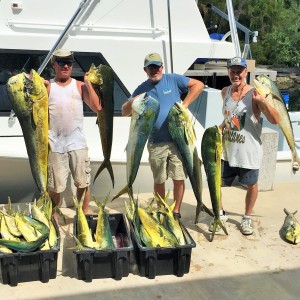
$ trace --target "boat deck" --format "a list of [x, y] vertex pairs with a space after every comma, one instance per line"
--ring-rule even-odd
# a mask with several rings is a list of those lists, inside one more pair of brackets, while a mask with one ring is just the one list
[[[214, 88], [218, 88], [220, 89], [224, 87], [224, 81], [220, 84], [217, 82], [219, 78], [223, 78], [227, 79], [228, 72], [226, 64], [226, 61], [222, 60], [217, 61], [210, 61], [206, 63], [200, 64], [193, 64], [192, 68], [185, 72], [184, 75], [190, 77], [195, 77], [203, 80], [211, 76], [210, 87]], [[255, 77], [262, 74], [269, 76], [270, 80], [276, 81], [277, 71], [269, 69], [264, 66], [258, 66], [260, 65], [254, 66], [248, 67], [249, 83], [252, 84]]]
[[[189, 300], [210, 299], [275, 299], [299, 299], [300, 287], [298, 281], [300, 274], [300, 244], [294, 245], [288, 243], [280, 238], [279, 231], [283, 223], [285, 215], [282, 208], [286, 208], [290, 211], [299, 210], [299, 183], [294, 183], [276, 183], [272, 191], [260, 192], [253, 216], [255, 229], [253, 236], [243, 236], [238, 229], [244, 206], [245, 189], [236, 187], [223, 188], [223, 198], [224, 206], [229, 216], [229, 220], [227, 224], [228, 236], [221, 232], [215, 235], [213, 242], [209, 242], [210, 236], [208, 229], [211, 218], [206, 213], [201, 213], [199, 224], [193, 225], [195, 214], [195, 199], [190, 189], [186, 191], [182, 207], [182, 221], [196, 243], [197, 247], [192, 249], [190, 272], [182, 277], [177, 277], [172, 275], [158, 276], [154, 279], [148, 279], [137, 274], [131, 274], [119, 281], [110, 278], [104, 279], [95, 279], [91, 282], [87, 283], [76, 278], [76, 261], [71, 248], [73, 244], [71, 235], [74, 209], [70, 208], [62, 209], [67, 218], [67, 225], [60, 225], [61, 241], [61, 249], [58, 256], [57, 277], [44, 284], [39, 281], [20, 283], [15, 288], [7, 285], [1, 285], [1, 298], [7, 300], [14, 299], [107, 299], [183, 299], [188, 296]], [[123, 200], [127, 197], [116, 200], [107, 204], [110, 212], [124, 212]], [[204, 188], [204, 203], [211, 208], [208, 189]], [[139, 194], [140, 201], [151, 199], [151, 193]], [[91, 202], [91, 208], [96, 214], [97, 208]]]

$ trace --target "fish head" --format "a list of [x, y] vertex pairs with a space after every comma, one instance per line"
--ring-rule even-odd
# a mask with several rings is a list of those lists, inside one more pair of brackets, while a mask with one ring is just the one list
[[298, 224], [292, 224], [287, 230], [285, 236], [285, 238], [289, 241], [294, 244], [298, 244], [300, 240], [300, 225]]
[[92, 83], [96, 85], [102, 85], [103, 83], [103, 77], [101, 73], [102, 66], [101, 64], [97, 67], [92, 63], [88, 72], [88, 74], [87, 79]]
[[269, 96], [275, 99], [283, 101], [281, 95], [281, 94], [276, 85], [268, 76], [262, 74], [262, 75], [257, 76], [254, 80], [254, 86], [255, 88], [259, 93], [267, 98]]
[[214, 141], [216, 138], [219, 139], [222, 137], [222, 132], [220, 128], [216, 125], [211, 127], [206, 128], [206, 131], [205, 129], [206, 134], [214, 138]]
[[300, 239], [300, 225], [298, 221], [295, 216], [295, 215], [297, 212], [291, 213], [286, 209], [284, 209], [284, 211], [286, 215], [284, 222], [284, 226], [283, 226], [285, 234], [284, 233], [286, 240], [287, 240], [292, 243], [295, 244], [299, 243]]
[[182, 128], [184, 132], [185, 140], [186, 144], [190, 145], [194, 145], [196, 140], [196, 136], [193, 123], [190, 117], [190, 113], [188, 109], [183, 106], [182, 103], [176, 102], [171, 109], [169, 113], [168, 119], [172, 122], [175, 123], [178, 128]]
[[26, 92], [26, 93], [31, 95], [33, 101], [37, 100], [44, 96], [47, 92], [43, 79], [36, 71], [32, 69], [30, 73], [31, 74], [28, 74], [24, 73], [24, 84]]
[[132, 116], [136, 118], [143, 114], [146, 108], [146, 93], [141, 93], [143, 94], [138, 95], [135, 99], [132, 104]]
[[25, 73], [20, 73], [18, 74], [13, 76], [8, 79], [7, 84], [7, 90], [9, 95], [24, 93], [24, 79]]
[[271, 82], [269, 78], [267, 76], [263, 75], [260, 75], [256, 77], [253, 82], [254, 84], [255, 89], [262, 95], [264, 96], [269, 94], [272, 92], [271, 88]]
[[25, 84], [25, 73], [20, 73], [16, 75], [15, 75], [10, 78], [9, 79], [6, 86], [7, 86], [7, 91], [9, 96], [12, 103], [13, 110], [17, 113], [18, 112], [25, 112], [30, 113], [30, 112], [32, 108], [32, 102], [30, 102], [30, 106], [28, 108], [28, 101], [24, 100], [28, 98], [28, 94], [24, 84]]

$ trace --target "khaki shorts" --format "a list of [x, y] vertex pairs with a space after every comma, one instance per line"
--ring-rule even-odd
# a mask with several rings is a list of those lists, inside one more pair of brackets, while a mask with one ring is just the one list
[[149, 161], [150, 165], [153, 175], [155, 184], [159, 184], [164, 183], [169, 177], [175, 180], [186, 180], [186, 172], [183, 165], [180, 155], [177, 150], [173, 143], [156, 143], [152, 144], [148, 143]]
[[49, 152], [48, 163], [48, 188], [53, 191], [57, 193], [63, 192], [66, 188], [67, 181], [70, 171], [74, 180], [74, 183], [77, 188], [84, 188], [90, 185], [91, 174], [90, 160], [88, 154], [88, 149], [82, 149], [63, 153]]

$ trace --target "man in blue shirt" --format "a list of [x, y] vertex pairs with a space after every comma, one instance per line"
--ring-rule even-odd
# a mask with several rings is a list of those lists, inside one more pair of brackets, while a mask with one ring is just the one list
[[136, 88], [131, 97], [122, 107], [122, 114], [128, 117], [131, 113], [131, 107], [133, 102], [137, 96], [145, 92], [150, 96], [158, 100], [160, 104], [160, 111], [157, 120], [151, 133], [148, 141], [149, 161], [154, 179], [154, 191], [164, 198], [165, 196], [165, 182], [169, 177], [172, 178], [174, 187], [173, 190], [174, 199], [176, 202], [173, 212], [174, 216], [180, 218], [180, 209], [185, 189], [185, 180], [186, 176], [184, 167], [180, 156], [173, 142], [168, 130], [167, 117], [170, 110], [175, 102], [181, 102], [181, 94], [188, 93], [182, 103], [186, 108], [197, 98], [204, 88], [204, 84], [200, 81], [177, 74], [163, 74], [163, 63], [159, 54], [155, 53], [149, 53], [144, 60], [144, 70], [149, 78]]

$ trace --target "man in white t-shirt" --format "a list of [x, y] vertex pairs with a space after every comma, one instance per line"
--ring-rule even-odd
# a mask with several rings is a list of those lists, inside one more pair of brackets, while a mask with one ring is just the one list
[[95, 112], [99, 112], [101, 109], [100, 101], [91, 84], [87, 79], [87, 72], [84, 77], [84, 82], [75, 79], [71, 77], [72, 68], [74, 61], [74, 57], [73, 53], [65, 49], [58, 49], [53, 54], [51, 61], [55, 73], [55, 77], [49, 81], [45, 81], [49, 97], [49, 139], [50, 149], [48, 163], [48, 192], [54, 204], [58, 206], [60, 203], [60, 194], [65, 190], [70, 170], [77, 190], [76, 196], [80, 201], [85, 191], [83, 206], [83, 211], [85, 214], [89, 213], [90, 183], [90, 171], [91, 171], [87, 145], [83, 130], [83, 101]]

